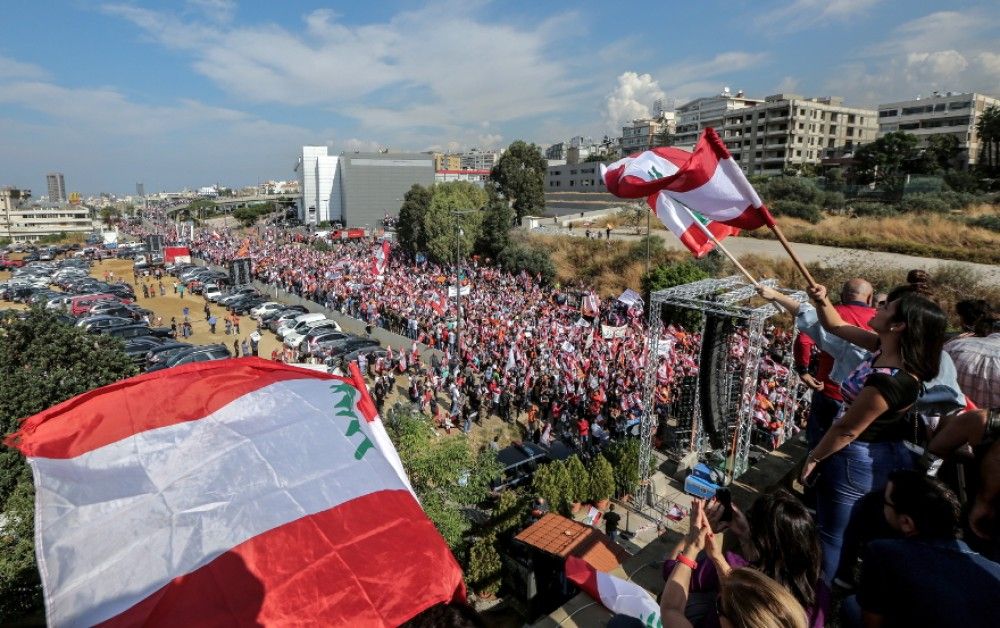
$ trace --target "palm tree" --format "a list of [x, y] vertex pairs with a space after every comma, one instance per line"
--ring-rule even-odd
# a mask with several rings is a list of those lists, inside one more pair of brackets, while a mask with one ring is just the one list
[[992, 105], [984, 110], [976, 124], [976, 129], [983, 146], [982, 150], [986, 160], [988, 169], [992, 172], [1000, 165], [1000, 106]]

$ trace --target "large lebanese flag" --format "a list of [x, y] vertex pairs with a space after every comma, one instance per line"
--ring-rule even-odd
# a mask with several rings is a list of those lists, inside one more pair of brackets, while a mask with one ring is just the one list
[[462, 574], [448, 548], [418, 503], [356, 367], [347, 379], [254, 358], [190, 364], [128, 379], [77, 397], [27, 419], [8, 443], [22, 450], [33, 468], [36, 490], [36, 549], [49, 625], [213, 625], [243, 623], [395, 626], [435, 604], [465, 598]]
[[681, 243], [692, 252], [696, 258], [701, 258], [710, 252], [715, 246], [715, 242], [707, 235], [706, 230], [711, 233], [719, 242], [729, 236], [739, 235], [740, 229], [718, 222], [709, 220], [696, 212], [690, 211], [678, 203], [665, 190], [648, 198], [647, 202], [661, 222], [680, 239]]
[[575, 556], [568, 556], [565, 563], [565, 576], [573, 583], [613, 613], [633, 617], [646, 626], [662, 626], [660, 606], [654, 597], [647, 591], [633, 582], [597, 570], [583, 559]]
[[742, 229], [751, 229], [774, 224], [774, 220], [714, 129], [707, 127], [692, 153], [671, 147], [659, 147], [620, 160], [600, 169], [608, 191], [621, 198], [647, 198], [662, 191], [711, 220]]

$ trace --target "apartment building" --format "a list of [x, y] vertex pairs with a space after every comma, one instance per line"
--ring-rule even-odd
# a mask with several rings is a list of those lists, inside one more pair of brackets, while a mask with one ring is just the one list
[[460, 169], [473, 170], [490, 170], [495, 166], [503, 151], [495, 150], [481, 150], [474, 148], [460, 155]]
[[457, 154], [436, 153], [432, 153], [434, 161], [434, 167], [435, 171], [455, 170], [461, 170], [461, 155]]
[[48, 198], [51, 203], [65, 203], [68, 197], [67, 196], [64, 177], [63, 173], [53, 172], [46, 175], [48, 193]]
[[0, 237], [7, 238], [15, 242], [32, 242], [46, 236], [64, 233], [88, 233], [93, 230], [94, 222], [91, 218], [89, 209], [81, 206], [57, 205], [41, 206], [26, 203], [32, 194], [29, 190], [6, 187], [0, 189]]
[[978, 163], [981, 147], [976, 127], [980, 117], [988, 107], [1000, 105], [1000, 99], [977, 93], [935, 92], [929, 97], [878, 105], [878, 133], [880, 137], [890, 132], [901, 131], [915, 135], [923, 142], [932, 135], [947, 134], [957, 137], [962, 153], [962, 162], [968, 167]]
[[748, 175], [777, 175], [789, 169], [798, 169], [807, 164], [819, 164], [823, 158], [839, 156], [875, 139], [878, 131], [877, 114], [874, 110], [844, 106], [842, 97], [805, 98], [795, 94], [776, 94], [765, 98], [763, 102], [728, 113], [716, 129], [729, 148], [734, 158]]
[[731, 112], [760, 104], [763, 100], [746, 97], [743, 91], [739, 90], [732, 94], [728, 87], [717, 95], [695, 99], [677, 108], [675, 113], [676, 119], [676, 130], [674, 134], [674, 145], [686, 149], [692, 149], [705, 128], [711, 127], [717, 130], [722, 126], [724, 117]]
[[661, 111], [659, 117], [653, 118], [634, 119], [631, 124], [623, 126], [620, 144], [621, 156], [625, 156], [644, 151], [659, 145], [658, 137], [665, 131], [673, 136], [676, 129], [675, 112]]

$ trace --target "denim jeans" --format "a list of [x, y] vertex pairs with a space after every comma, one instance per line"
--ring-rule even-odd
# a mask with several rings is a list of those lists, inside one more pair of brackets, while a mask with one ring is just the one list
[[843, 403], [828, 396], [821, 391], [815, 391], [812, 396], [810, 411], [807, 421], [806, 432], [807, 443], [810, 450], [816, 447], [839, 413]]
[[912, 455], [901, 442], [868, 443], [855, 441], [827, 459], [821, 464], [817, 486], [817, 520], [823, 557], [823, 574], [828, 584], [832, 583], [839, 563], [844, 535], [855, 504], [866, 494], [884, 487], [892, 470], [913, 467]]

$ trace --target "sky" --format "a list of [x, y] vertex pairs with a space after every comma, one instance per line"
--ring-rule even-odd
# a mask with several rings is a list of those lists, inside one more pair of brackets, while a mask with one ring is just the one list
[[416, 151], [503, 147], [518, 138], [546, 145], [576, 136], [620, 135], [622, 122], [648, 114], [653, 100], [664, 97], [678, 104], [728, 88], [757, 98], [785, 91], [807, 96], [840, 95], [848, 105], [870, 106], [942, 91], [975, 91], [1000, 95], [1000, 4], [994, 1], [854, 0], [712, 0], [635, 3], [506, 1], [350, 2], [195, 0], [148, 2], [77, 0], [19, 0], [4, 8], [8, 24], [0, 38], [0, 185], [26, 187], [43, 196], [47, 171], [63, 172], [69, 192], [132, 194], [138, 181], [150, 192], [218, 184], [237, 187], [262, 181], [290, 179], [302, 145], [328, 145], [332, 152], [366, 150]]

